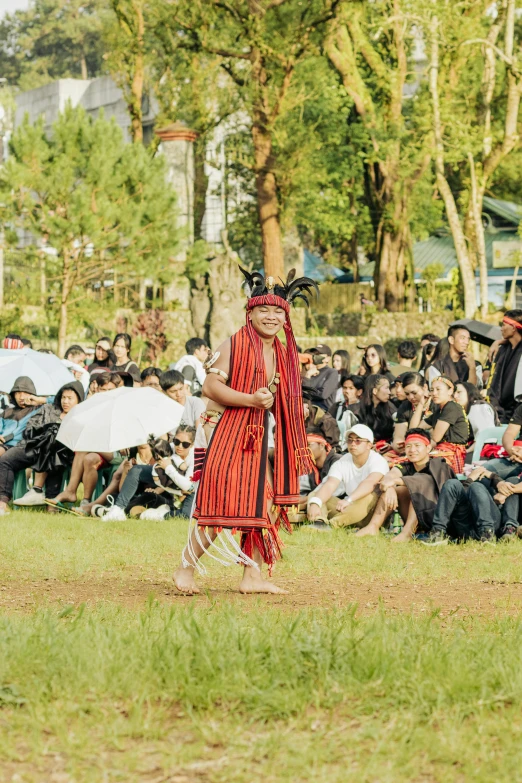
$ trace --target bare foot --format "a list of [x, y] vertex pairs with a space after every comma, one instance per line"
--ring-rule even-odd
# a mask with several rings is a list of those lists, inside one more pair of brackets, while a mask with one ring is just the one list
[[392, 541], [395, 542], [402, 543], [411, 541], [411, 535], [402, 532], [396, 536], [392, 538]]
[[239, 591], [244, 594], [260, 593], [281, 594], [288, 594], [287, 590], [283, 589], [263, 578], [260, 573], [254, 575], [245, 573], [245, 574], [239, 588]]
[[173, 575], [174, 584], [178, 590], [182, 593], [189, 595], [199, 594], [200, 592], [196, 584], [194, 577], [194, 568], [180, 566]]
[[366, 525], [365, 527], [358, 530], [354, 535], [358, 537], [371, 536], [377, 536], [379, 533], [379, 528], [371, 525]]
[[65, 491], [60, 493], [54, 498], [48, 499], [51, 503], [66, 502], [72, 502], [72, 503], [76, 502], [76, 493], [71, 491]]

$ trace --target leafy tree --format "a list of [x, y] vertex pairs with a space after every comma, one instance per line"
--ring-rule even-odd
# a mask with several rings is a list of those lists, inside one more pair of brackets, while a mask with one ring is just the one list
[[519, 61], [522, 30], [516, 23], [516, 0], [505, 0], [493, 6], [480, 0], [466, 0], [453, 7], [440, 0], [424, 4], [425, 29], [430, 48], [430, 88], [435, 156], [436, 183], [443, 200], [455, 245], [464, 288], [466, 317], [473, 316], [476, 309], [475, 268], [480, 270], [482, 311], [484, 315], [488, 312], [487, 274], [484, 229], [482, 221], [483, 199], [499, 168], [516, 149], [519, 141], [518, 128], [522, 87], [522, 69]]
[[266, 273], [277, 277], [283, 275], [283, 250], [280, 219], [281, 208], [274, 140], [277, 128], [282, 122], [292, 91], [292, 85], [297, 67], [319, 43], [324, 26], [330, 17], [338, 0], [233, 0], [224, 3], [218, 0], [184, 0], [166, 22], [170, 27], [174, 45], [217, 57], [223, 70], [235, 85], [251, 136], [253, 154], [252, 167]]
[[82, 108], [69, 107], [59, 116], [47, 138], [41, 121], [32, 127], [27, 120], [13, 133], [10, 157], [0, 175], [0, 193], [4, 205], [0, 213], [2, 223], [23, 228], [46, 249], [47, 276], [59, 306], [59, 351], [64, 352], [69, 310], [85, 298], [91, 285], [117, 273], [120, 286], [127, 284], [137, 275], [152, 274], [168, 265], [177, 248], [177, 235], [174, 226], [175, 196], [166, 184], [162, 157], [152, 158], [143, 145], [124, 144], [121, 129], [101, 116], [93, 120]]
[[103, 70], [103, 44], [101, 34], [107, 14], [104, 0], [32, 0], [28, 9], [6, 14], [0, 23], [0, 72], [9, 84], [16, 85], [23, 89], [31, 89], [58, 78], [71, 77], [86, 79], [100, 74]]
[[353, 102], [354, 110], [369, 139], [364, 152], [363, 181], [374, 233], [375, 281], [378, 307], [395, 310], [402, 306], [411, 249], [410, 225], [417, 186], [427, 172], [430, 160], [429, 138], [422, 93], [405, 100], [405, 88], [413, 79], [410, 62], [415, 42], [414, 5], [410, 0], [387, 0], [371, 3], [355, 0], [341, 0], [337, 7], [336, 19], [331, 23], [324, 45], [326, 53], [339, 74], [345, 89]]

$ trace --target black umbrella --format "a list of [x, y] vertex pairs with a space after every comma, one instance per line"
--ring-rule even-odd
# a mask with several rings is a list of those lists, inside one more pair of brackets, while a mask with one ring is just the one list
[[482, 322], [477, 320], [469, 319], [461, 319], [451, 324], [451, 326], [462, 326], [469, 330], [472, 339], [477, 342], [483, 345], [489, 346], [497, 340], [502, 339], [500, 327]]

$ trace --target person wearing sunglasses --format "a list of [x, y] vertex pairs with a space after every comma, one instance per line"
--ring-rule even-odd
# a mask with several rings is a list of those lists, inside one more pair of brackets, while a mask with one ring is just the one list
[[170, 516], [190, 518], [193, 502], [195, 485], [191, 478], [194, 473], [194, 441], [196, 430], [193, 426], [182, 424], [177, 430], [172, 442], [174, 453], [172, 457], [165, 457], [158, 461], [153, 470], [154, 481], [158, 487], [163, 487], [167, 509], [163, 506], [155, 511], [160, 513], [156, 516], [150, 513], [141, 518], [161, 519]]

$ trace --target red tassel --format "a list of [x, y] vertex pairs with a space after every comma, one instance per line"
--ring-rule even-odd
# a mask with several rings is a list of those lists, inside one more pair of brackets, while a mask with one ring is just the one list
[[243, 448], [248, 451], [251, 450], [256, 450], [258, 446], [262, 441], [264, 436], [264, 426], [262, 425], [249, 424], [246, 428], [245, 440]]
[[202, 470], [197, 470], [190, 479], [192, 482], [196, 482], [200, 480], [202, 474]]

